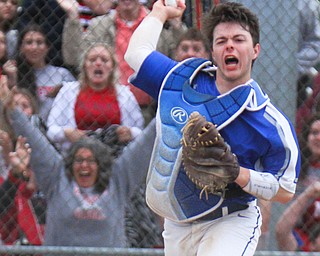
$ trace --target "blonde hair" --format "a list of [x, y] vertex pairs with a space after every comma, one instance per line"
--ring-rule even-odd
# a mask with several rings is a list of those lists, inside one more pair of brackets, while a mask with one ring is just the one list
[[103, 42], [96, 42], [92, 44], [87, 48], [87, 49], [82, 55], [80, 61], [79, 70], [79, 74], [78, 79], [82, 88], [84, 86], [87, 84], [87, 74], [85, 68], [85, 62], [90, 51], [95, 48], [101, 46], [105, 48], [109, 53], [113, 64], [113, 69], [111, 72], [109, 79], [109, 83], [114, 84], [115, 84], [118, 79], [118, 74], [117, 70], [118, 68], [117, 61], [113, 48], [107, 44]]

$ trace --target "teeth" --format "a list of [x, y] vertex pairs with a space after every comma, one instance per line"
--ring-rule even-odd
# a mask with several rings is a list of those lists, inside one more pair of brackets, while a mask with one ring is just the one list
[[87, 171], [82, 171], [81, 170], [80, 175], [89, 175], [89, 172]]

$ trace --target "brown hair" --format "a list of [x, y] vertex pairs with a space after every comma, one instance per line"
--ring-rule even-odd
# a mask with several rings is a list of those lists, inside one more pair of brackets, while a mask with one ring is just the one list
[[254, 46], [259, 43], [260, 37], [260, 30], [259, 21], [256, 15], [243, 5], [238, 3], [230, 2], [226, 2], [228, 3], [219, 4], [213, 7], [208, 13], [203, 16], [202, 23], [202, 30], [204, 34], [212, 45], [213, 39], [213, 33], [217, 25], [221, 23], [228, 22], [238, 23], [246, 30], [251, 34], [253, 41]]
[[202, 42], [207, 52], [210, 53], [210, 45], [207, 38], [204, 35], [199, 29], [192, 27], [194, 28], [189, 28], [186, 32], [182, 34], [178, 40], [176, 49], [181, 43], [182, 42], [187, 40], [190, 41], [195, 41]]
[[[43, 36], [45, 40], [45, 44], [47, 45], [48, 49], [50, 49], [50, 41], [49, 41], [47, 36], [43, 29], [38, 24], [30, 23], [25, 27], [19, 35], [18, 44], [18, 49], [19, 53], [16, 58], [18, 70], [17, 75], [18, 76], [17, 81], [17, 86], [20, 88], [25, 88], [29, 90], [35, 97], [38, 97], [37, 91], [36, 78], [34, 71], [34, 67], [29, 63], [28, 62], [23, 54], [22, 55], [21, 48], [25, 37], [27, 33], [32, 32], [37, 32], [43, 35]], [[46, 64], [50, 62], [50, 58], [46, 56], [45, 60]]]
[[308, 146], [308, 137], [310, 133], [310, 129], [313, 123], [316, 121], [320, 120], [320, 113], [317, 113], [309, 118], [304, 124], [300, 133], [298, 137], [300, 149], [301, 149], [301, 168], [299, 178], [299, 180], [303, 180], [308, 174], [308, 169], [310, 165], [310, 161], [314, 160], [310, 158], [312, 157], [312, 155], [310, 150]]
[[[29, 100], [31, 104], [33, 112], [33, 114], [38, 114], [39, 110], [38, 103], [36, 99], [28, 89], [15, 87], [10, 91], [10, 98], [13, 102], [13, 99], [14, 95], [21, 94], [27, 97]], [[1, 105], [0, 125], [0, 128], [8, 133], [12, 141], [15, 143], [16, 139], [16, 137], [14, 133], [14, 131], [9, 121], [8, 122], [6, 111], [7, 113], [7, 107], [2, 104]]]

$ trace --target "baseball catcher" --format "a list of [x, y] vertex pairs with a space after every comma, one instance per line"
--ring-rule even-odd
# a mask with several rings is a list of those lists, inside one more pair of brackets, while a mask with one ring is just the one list
[[231, 152], [230, 147], [224, 140], [218, 131], [215, 125], [207, 121], [205, 117], [201, 115], [197, 112], [193, 112], [190, 116], [182, 131], [183, 132], [182, 143], [182, 153], [184, 168], [188, 177], [194, 183], [201, 189], [200, 198], [203, 192], [207, 194], [210, 193], [222, 195], [228, 183], [234, 182], [239, 173], [239, 164], [236, 155]]

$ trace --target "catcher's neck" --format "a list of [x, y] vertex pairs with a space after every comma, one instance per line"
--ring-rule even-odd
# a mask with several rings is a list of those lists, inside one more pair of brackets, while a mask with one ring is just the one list
[[218, 90], [220, 94], [224, 94], [230, 91], [233, 87], [225, 86], [226, 85], [221, 85], [217, 83], [217, 85], [216, 85]]
[[229, 74], [228, 78], [226, 75], [217, 72], [216, 83], [217, 88], [221, 95], [228, 92], [234, 88], [238, 86], [246, 83], [250, 80], [250, 76], [246, 75], [242, 76], [230, 76]]

